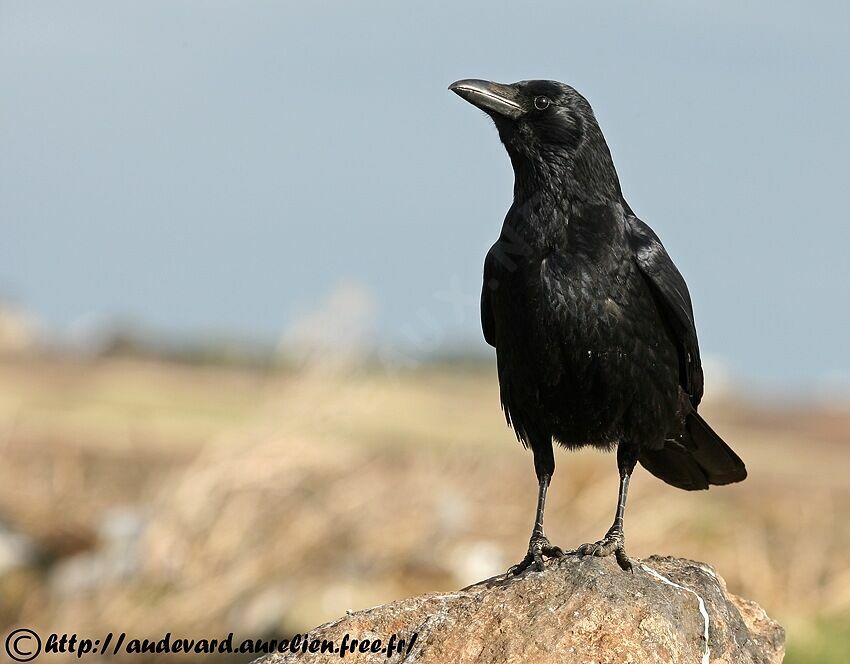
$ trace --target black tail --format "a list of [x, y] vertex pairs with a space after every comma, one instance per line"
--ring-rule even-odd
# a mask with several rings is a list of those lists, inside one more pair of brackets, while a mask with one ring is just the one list
[[638, 460], [652, 474], [675, 487], [687, 490], [709, 489], [709, 485], [722, 485], [742, 481], [748, 476], [744, 463], [737, 455], [710, 427], [694, 410], [686, 417], [685, 432], [678, 440], [667, 440], [663, 448], [656, 450], [643, 450]]

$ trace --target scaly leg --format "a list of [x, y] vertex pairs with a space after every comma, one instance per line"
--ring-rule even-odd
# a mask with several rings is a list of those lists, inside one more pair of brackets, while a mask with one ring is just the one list
[[538, 441], [533, 441], [532, 448], [534, 455], [536, 473], [538, 478], [539, 487], [535, 523], [532, 531], [526, 556], [517, 564], [508, 569], [507, 575], [517, 575], [521, 573], [533, 564], [538, 571], [543, 571], [544, 567], [543, 555], [552, 558], [561, 557], [565, 554], [560, 547], [551, 545], [544, 532], [543, 525], [546, 495], [554, 469], [554, 460], [551, 437], [543, 444]]
[[614, 554], [620, 567], [625, 570], [632, 570], [632, 565], [625, 551], [625, 546], [623, 524], [624, 512], [627, 498], [630, 476], [637, 462], [638, 448], [633, 445], [624, 445], [621, 441], [617, 449], [617, 460], [620, 478], [618, 496], [618, 502], [613, 524], [603, 539], [595, 543], [581, 545], [575, 552], [581, 556], [587, 555], [602, 556]]

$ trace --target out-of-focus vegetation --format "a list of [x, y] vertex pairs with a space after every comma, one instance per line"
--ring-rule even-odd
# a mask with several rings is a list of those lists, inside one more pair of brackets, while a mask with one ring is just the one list
[[[280, 635], [308, 628], [345, 612], [423, 591], [453, 589], [502, 571], [523, 555], [533, 515], [536, 486], [530, 455], [515, 442], [500, 413], [495, 373], [490, 364], [442, 364], [395, 371], [383, 365], [290, 369], [174, 362], [120, 355], [88, 360], [28, 355], [0, 360], [0, 622], [50, 631], [102, 634], [111, 631], [158, 638], [164, 633], [214, 636], [232, 631], [239, 636]], [[705, 415], [747, 462], [751, 477], [740, 485], [687, 494], [667, 486], [640, 469], [635, 476], [626, 522], [630, 554], [641, 557], [658, 553], [708, 560], [725, 577], [732, 591], [758, 602], [788, 629], [788, 662], [846, 662], [850, 651], [850, 482], [847, 478], [850, 408], [768, 403], [726, 395], [704, 404]], [[613, 456], [587, 451], [559, 455], [547, 515], [547, 534], [565, 548], [598, 538], [609, 527], [618, 482]]]

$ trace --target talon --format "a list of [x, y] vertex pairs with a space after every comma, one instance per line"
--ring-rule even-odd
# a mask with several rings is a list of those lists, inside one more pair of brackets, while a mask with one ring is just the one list
[[615, 556], [617, 561], [619, 565], [624, 571], [628, 571], [633, 572], [633, 566], [630, 560], [626, 554], [625, 549], [621, 546], [615, 550]]
[[556, 546], [548, 546], [543, 548], [542, 553], [547, 556], [551, 558], [560, 558], [566, 555], [564, 551], [560, 547]]
[[534, 556], [534, 564], [537, 570], [541, 572], [544, 571], [545, 567], [543, 559], [541, 553], [536, 553]]
[[613, 554], [615, 557], [619, 566], [626, 571], [633, 571], [632, 565], [625, 551], [624, 544], [624, 538], [621, 532], [609, 532], [603, 539], [595, 543], [589, 543], [581, 545], [575, 552], [580, 556], [606, 557]]
[[506, 574], [508, 576], [518, 576], [529, 567], [532, 561], [527, 555], [523, 560], [509, 568]]
[[549, 558], [559, 558], [565, 555], [564, 551], [559, 547], [551, 545], [548, 539], [544, 535], [535, 533], [531, 537], [526, 555], [519, 563], [510, 567], [505, 574], [508, 576], [515, 576], [520, 574], [533, 565], [536, 570], [542, 572], [545, 568], [545, 564], [544, 557]]

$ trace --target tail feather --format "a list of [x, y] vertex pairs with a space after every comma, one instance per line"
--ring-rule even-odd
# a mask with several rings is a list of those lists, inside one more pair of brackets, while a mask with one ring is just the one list
[[676, 440], [667, 440], [663, 448], [656, 450], [643, 450], [638, 460], [649, 472], [675, 487], [687, 490], [708, 489], [710, 485], [722, 485], [742, 481], [748, 476], [744, 463], [738, 456], [710, 427], [695, 411], [687, 415], [684, 434]]

